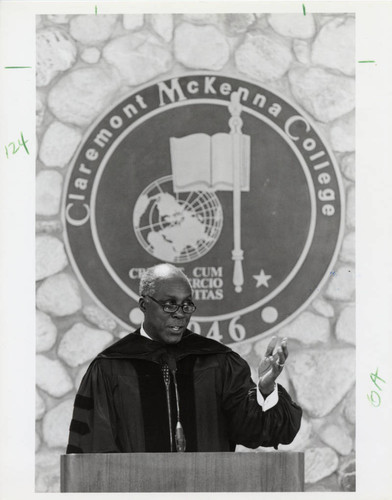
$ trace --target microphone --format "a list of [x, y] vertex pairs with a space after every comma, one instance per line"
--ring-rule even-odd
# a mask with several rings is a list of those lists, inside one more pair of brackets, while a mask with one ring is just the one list
[[185, 452], [186, 448], [186, 441], [184, 431], [182, 425], [180, 421], [180, 417], [179, 396], [177, 383], [176, 376], [177, 367], [175, 358], [168, 354], [167, 362], [169, 369], [172, 374], [174, 383], [175, 391], [176, 404], [177, 414], [177, 422], [175, 432], [175, 440], [176, 448], [177, 452]]

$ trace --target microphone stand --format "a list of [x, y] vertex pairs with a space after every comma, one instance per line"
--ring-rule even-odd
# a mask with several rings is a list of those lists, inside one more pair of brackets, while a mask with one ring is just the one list
[[185, 452], [186, 448], [186, 441], [183, 428], [180, 419], [180, 415], [179, 396], [176, 375], [177, 368], [175, 359], [171, 355], [168, 359], [168, 367], [173, 377], [174, 384], [175, 390], [176, 408], [177, 412], [177, 422], [175, 432], [175, 436], [176, 452]]

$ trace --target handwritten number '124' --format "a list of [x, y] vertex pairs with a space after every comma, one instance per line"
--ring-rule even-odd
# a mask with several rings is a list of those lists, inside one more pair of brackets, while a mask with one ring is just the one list
[[29, 149], [28, 151], [27, 144], [28, 140], [25, 140], [21, 131], [20, 135], [20, 139], [18, 139], [18, 145], [17, 145], [13, 142], [9, 143], [8, 146], [9, 147], [5, 146], [5, 151], [7, 159], [9, 159], [9, 155], [11, 154], [13, 155], [17, 153], [21, 146], [22, 147], [24, 148], [27, 154], [29, 154]]
[[[378, 392], [374, 390], [372, 392], [371, 390], [371, 395], [368, 394], [367, 397], [371, 404], [376, 407], [380, 406], [381, 402], [381, 398]], [[382, 381], [380, 382], [387, 383], [382, 378], [378, 376], [378, 367], [376, 371], [377, 372], [369, 374], [372, 381], [379, 391], [382, 391], [381, 387], [378, 385], [377, 380]]]

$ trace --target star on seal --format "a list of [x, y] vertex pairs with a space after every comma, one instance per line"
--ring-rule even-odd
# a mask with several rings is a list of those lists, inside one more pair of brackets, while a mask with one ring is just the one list
[[268, 281], [271, 277], [271, 275], [266, 275], [263, 269], [262, 268], [259, 275], [253, 275], [253, 278], [257, 281], [256, 286], [257, 288], [263, 285], [264, 287], [265, 285], [268, 289]]

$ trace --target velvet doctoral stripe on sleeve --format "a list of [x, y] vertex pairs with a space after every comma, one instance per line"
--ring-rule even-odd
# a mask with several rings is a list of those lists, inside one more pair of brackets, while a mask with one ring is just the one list
[[115, 430], [113, 426], [115, 419], [114, 410], [112, 402], [110, 382], [107, 377], [103, 372], [99, 363], [96, 359], [90, 366], [82, 381], [77, 395], [75, 399], [73, 415], [70, 426], [69, 440], [67, 448], [67, 453], [91, 453], [98, 452], [107, 453], [120, 451], [116, 441]]

